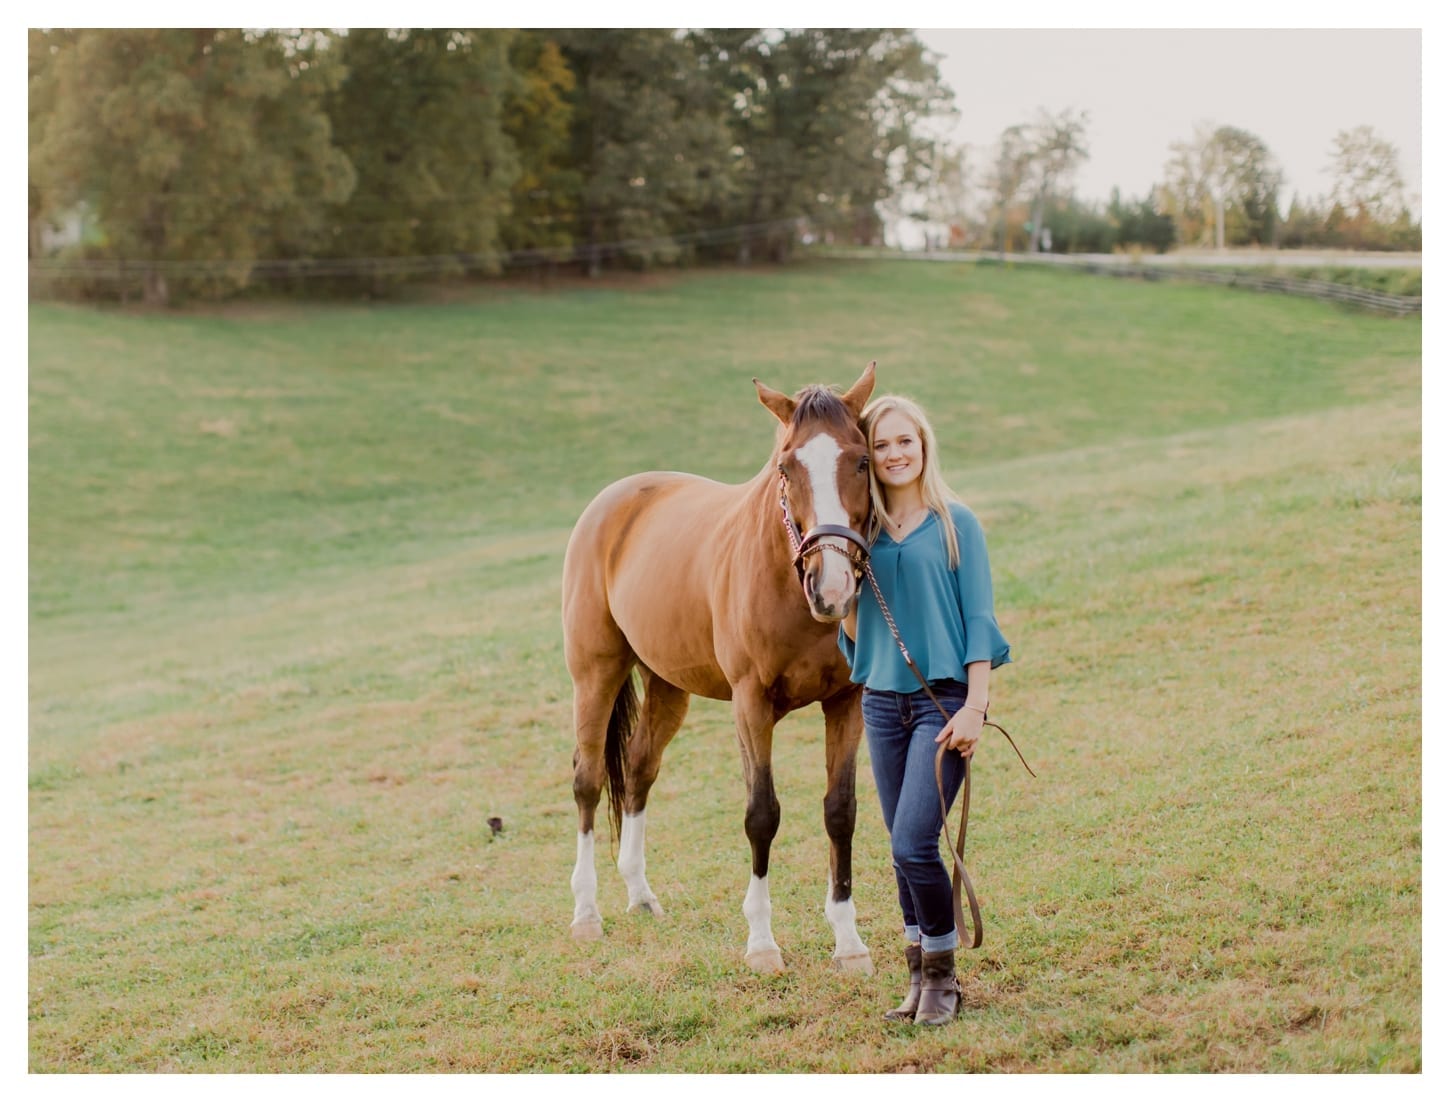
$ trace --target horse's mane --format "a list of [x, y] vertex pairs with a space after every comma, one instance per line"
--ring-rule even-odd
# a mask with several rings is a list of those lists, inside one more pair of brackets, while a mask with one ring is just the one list
[[803, 388], [795, 397], [796, 406], [791, 421], [792, 429], [809, 423], [826, 422], [831, 425], [843, 428], [855, 428], [856, 423], [840, 396], [833, 390], [825, 386], [813, 385]]

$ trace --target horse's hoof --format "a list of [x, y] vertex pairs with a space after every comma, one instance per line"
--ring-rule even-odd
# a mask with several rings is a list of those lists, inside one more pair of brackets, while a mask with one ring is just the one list
[[782, 955], [778, 948], [770, 948], [752, 951], [747, 953], [745, 958], [747, 964], [753, 971], [763, 973], [779, 973], [785, 971], [785, 967]]
[[833, 957], [832, 962], [834, 968], [838, 971], [845, 973], [866, 976], [874, 975], [874, 966], [869, 952], [864, 952], [843, 956]]
[[575, 940], [582, 941], [592, 941], [602, 939], [604, 934], [602, 920], [598, 918], [578, 920], [571, 924], [571, 933]]
[[663, 918], [665, 913], [663, 907], [656, 898], [652, 897], [633, 904], [628, 908], [628, 913], [635, 914], [647, 915], [657, 918]]

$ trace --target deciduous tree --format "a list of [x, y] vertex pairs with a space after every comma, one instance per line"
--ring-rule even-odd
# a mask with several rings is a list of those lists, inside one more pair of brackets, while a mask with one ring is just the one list
[[1181, 240], [1194, 239], [1191, 230], [1201, 226], [1216, 248], [1223, 249], [1228, 242], [1228, 211], [1236, 211], [1241, 220], [1241, 229], [1246, 239], [1268, 241], [1277, 212], [1277, 199], [1283, 176], [1267, 146], [1256, 136], [1241, 129], [1201, 122], [1196, 126], [1193, 140], [1172, 144], [1170, 161], [1165, 167], [1166, 187], [1175, 216], [1179, 220]]
[[[926, 182], [913, 190], [899, 189], [888, 207], [902, 216], [933, 225], [946, 227], [946, 240], [935, 241], [928, 232], [926, 247], [958, 247], [965, 238], [967, 225], [970, 220], [972, 185], [967, 149], [943, 140], [935, 146], [932, 168]], [[916, 204], [909, 208], [903, 206], [903, 197]]]
[[[338, 36], [337, 48], [348, 74], [327, 102], [338, 142], [357, 170], [357, 187], [336, 220], [332, 256], [353, 258], [426, 257], [429, 272], [444, 267], [498, 270], [502, 222], [509, 211], [511, 192], [520, 172], [515, 146], [504, 134], [504, 107], [515, 87], [508, 49], [516, 32], [505, 30], [360, 30]], [[387, 275], [372, 276], [374, 284], [386, 283]]]
[[558, 44], [548, 31], [523, 31], [511, 43], [509, 58], [516, 82], [505, 103], [503, 125], [519, 160], [519, 174], [513, 186], [511, 209], [501, 228], [502, 240], [510, 253], [542, 252], [551, 257], [573, 243], [582, 176], [569, 160], [573, 107], [569, 97], [575, 87], [575, 78]]
[[983, 181], [991, 196], [991, 202], [996, 211], [999, 230], [998, 241], [999, 253], [1005, 258], [1008, 244], [1008, 220], [1010, 207], [1022, 194], [1031, 163], [1033, 145], [1025, 123], [1007, 127], [997, 139], [991, 167]]
[[1334, 179], [1330, 199], [1352, 214], [1377, 222], [1390, 222], [1401, 214], [1405, 206], [1405, 189], [1400, 169], [1398, 149], [1369, 126], [1359, 126], [1336, 133], [1330, 152], [1331, 162], [1329, 167]]
[[[861, 240], [879, 232], [877, 203], [902, 190], [925, 187], [937, 166], [938, 144], [920, 124], [949, 110], [952, 96], [940, 79], [936, 60], [909, 31], [877, 29], [809, 29], [780, 32], [709, 31], [692, 33], [691, 39], [717, 87], [725, 88], [736, 160], [733, 172], [739, 198], [732, 206], [734, 220], [749, 225], [778, 225], [795, 218], [810, 218]], [[793, 237], [788, 230], [774, 233], [767, 246], [775, 257], [788, 253]]]
[[178, 285], [197, 292], [238, 287], [274, 241], [295, 249], [321, 231], [327, 207], [346, 198], [354, 181], [351, 165], [335, 145], [321, 99], [341, 75], [324, 39], [296, 33], [196, 29], [32, 31], [32, 89], [43, 98], [47, 118], [32, 134], [31, 180], [39, 195], [31, 205], [51, 214], [86, 204], [93, 213], [109, 255], [143, 262], [145, 300], [164, 304]]
[[1086, 134], [1089, 118], [1087, 112], [1067, 109], [1055, 114], [1039, 109], [1036, 119], [1024, 129], [1027, 148], [1026, 177], [1024, 182], [1032, 197], [1032, 226], [1029, 251], [1038, 252], [1048, 204], [1088, 156]]
[[597, 29], [556, 31], [558, 42], [577, 82], [570, 96], [572, 107], [572, 162], [580, 176], [578, 241], [585, 251], [585, 270], [597, 276], [609, 252], [643, 264], [675, 261], [681, 249], [669, 236], [692, 227], [696, 212], [710, 205], [728, 186], [729, 134], [694, 50], [674, 31], [650, 29]]

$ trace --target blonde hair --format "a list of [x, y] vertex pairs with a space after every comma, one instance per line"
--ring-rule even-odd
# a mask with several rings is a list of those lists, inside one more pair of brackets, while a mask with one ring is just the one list
[[870, 402], [861, 414], [860, 423], [873, 459], [870, 469], [869, 487], [873, 510], [868, 532], [868, 543], [874, 543], [881, 530], [883, 517], [889, 517], [874, 466], [875, 428], [885, 414], [895, 411], [904, 414], [913, 424], [922, 443], [923, 463], [920, 481], [923, 502], [939, 519], [950, 570], [955, 570], [961, 561], [955, 525], [949, 513], [949, 504], [961, 501], [946, 483], [941, 471], [935, 434], [923, 411], [914, 401], [899, 395], [884, 395]]

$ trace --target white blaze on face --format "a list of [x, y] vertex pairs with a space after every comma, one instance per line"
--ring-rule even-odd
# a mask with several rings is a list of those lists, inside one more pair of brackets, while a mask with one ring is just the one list
[[[816, 525], [827, 524], [849, 527], [849, 518], [840, 497], [837, 481], [838, 460], [843, 450], [829, 434], [821, 433], [795, 451], [795, 456], [808, 473], [814, 505]], [[821, 553], [816, 592], [819, 604], [844, 610], [855, 590], [855, 576], [845, 555], [847, 548], [846, 541], [838, 537], [827, 537], [820, 542], [825, 546], [839, 549], [843, 554]]]

